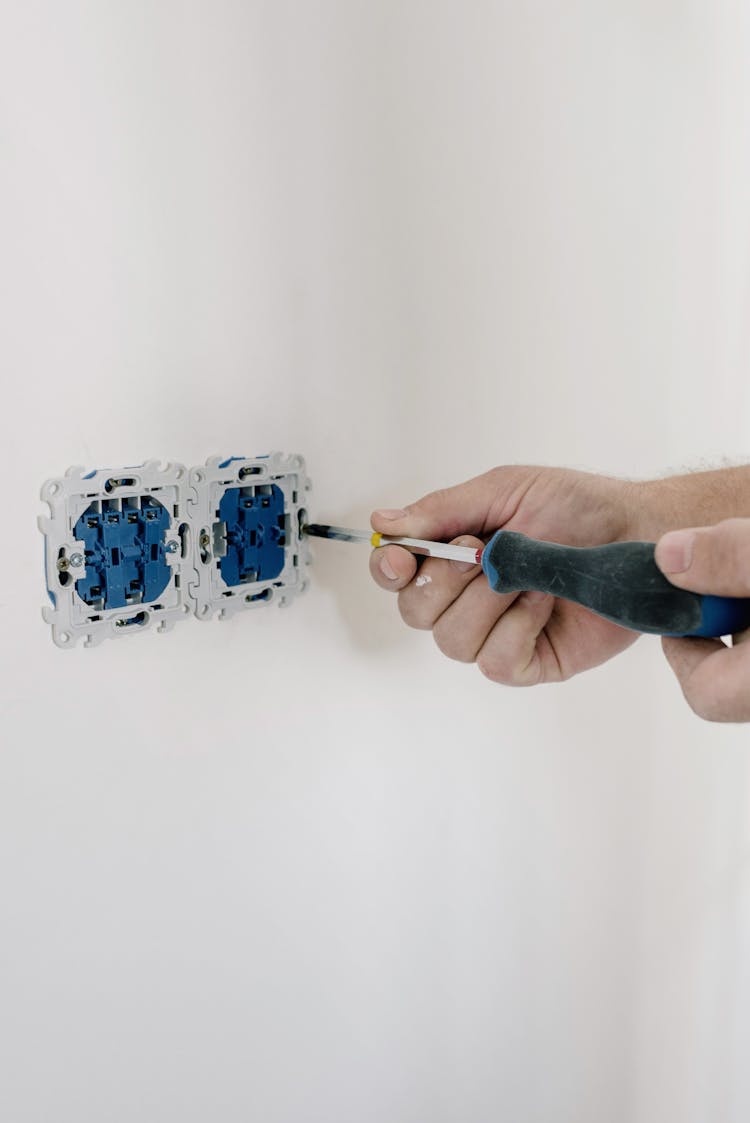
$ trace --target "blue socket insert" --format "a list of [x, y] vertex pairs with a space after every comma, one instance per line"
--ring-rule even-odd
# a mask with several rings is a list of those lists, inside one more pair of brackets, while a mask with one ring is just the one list
[[218, 512], [225, 551], [219, 560], [220, 574], [227, 586], [274, 579], [282, 572], [285, 563], [286, 523], [283, 492], [277, 485], [260, 484], [253, 486], [228, 488], [222, 496]]
[[169, 583], [172, 571], [165, 558], [166, 537], [170, 524], [170, 517], [166, 508], [151, 495], [114, 499], [100, 499], [93, 502], [78, 520], [74, 529], [74, 538], [85, 543], [85, 575], [76, 582], [76, 593], [88, 605], [100, 610], [120, 609], [157, 600]]

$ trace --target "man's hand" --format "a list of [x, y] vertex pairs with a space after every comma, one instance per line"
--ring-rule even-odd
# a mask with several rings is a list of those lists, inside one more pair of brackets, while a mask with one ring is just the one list
[[[499, 595], [490, 589], [479, 566], [428, 558], [421, 563], [405, 549], [391, 545], [372, 552], [371, 573], [381, 587], [398, 592], [401, 617], [412, 627], [431, 630], [438, 647], [446, 656], [464, 662], [475, 662], [489, 679], [514, 686], [563, 680], [607, 660], [633, 643], [638, 635], [612, 624], [579, 606], [549, 595], [532, 592]], [[473, 546], [483, 545], [498, 528], [512, 529], [540, 539], [583, 547], [639, 537], [638, 518], [641, 507], [639, 485], [576, 471], [516, 466], [497, 468], [464, 484], [431, 494], [402, 511], [374, 511], [371, 526], [380, 533], [455, 542]]]
[[[734, 518], [710, 527], [673, 531], [663, 536], [657, 544], [655, 560], [669, 580], [679, 587], [701, 593], [750, 598], [750, 518]], [[689, 706], [700, 716], [711, 721], [739, 722], [750, 721], [750, 630], [734, 637], [732, 648], [720, 640], [692, 638], [686, 639], [664, 638], [663, 645], [666, 656], [680, 683]]]

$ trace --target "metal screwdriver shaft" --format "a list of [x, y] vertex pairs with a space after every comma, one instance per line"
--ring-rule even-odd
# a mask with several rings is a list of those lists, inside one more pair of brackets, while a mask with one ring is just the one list
[[376, 548], [391, 544], [399, 545], [418, 555], [471, 563], [479, 565], [481, 561], [482, 549], [396, 536], [390, 536], [365, 530], [360, 530], [321, 524], [308, 524], [302, 527], [302, 533], [311, 536], [356, 543], [367, 543]]

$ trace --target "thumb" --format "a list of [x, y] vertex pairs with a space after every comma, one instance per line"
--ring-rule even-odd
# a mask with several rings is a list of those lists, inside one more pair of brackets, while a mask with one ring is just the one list
[[673, 585], [699, 593], [738, 597], [750, 597], [750, 519], [728, 519], [712, 527], [694, 528], [668, 532], [656, 543], [655, 562]]
[[520, 499], [532, 480], [532, 470], [498, 468], [455, 486], [433, 492], [401, 510], [375, 510], [371, 517], [373, 529], [383, 534], [449, 541], [463, 534], [481, 535], [489, 529], [494, 531], [511, 517]]

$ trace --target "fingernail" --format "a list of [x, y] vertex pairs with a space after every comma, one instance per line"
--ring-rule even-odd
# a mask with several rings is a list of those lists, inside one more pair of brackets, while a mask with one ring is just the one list
[[690, 566], [692, 561], [695, 538], [695, 531], [689, 530], [680, 530], [667, 533], [659, 541], [656, 552], [656, 559], [661, 569], [667, 573], [684, 573]]
[[407, 513], [404, 509], [379, 509], [373, 512], [373, 516], [386, 520], [398, 520], [406, 517]]
[[535, 605], [540, 603], [545, 600], [550, 595], [542, 591], [532, 590], [525, 593], [525, 599], [529, 605]]
[[385, 554], [380, 560], [379, 564], [381, 573], [389, 580], [395, 580], [399, 577]]
[[466, 562], [453, 560], [450, 563], [457, 572], [462, 573], [477, 569], [476, 564], [471, 562]]

